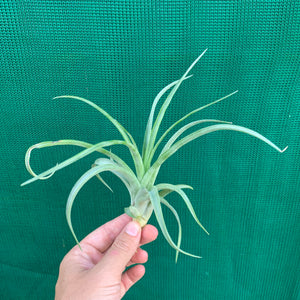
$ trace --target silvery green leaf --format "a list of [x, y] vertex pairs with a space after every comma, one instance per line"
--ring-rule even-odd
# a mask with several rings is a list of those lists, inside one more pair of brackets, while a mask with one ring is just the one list
[[155, 145], [150, 154], [150, 159], [152, 159], [158, 147], [162, 141], [171, 130], [177, 125], [193, 114], [204, 109], [221, 101], [226, 99], [235, 94], [239, 91], [238, 90], [236, 91], [231, 93], [227, 95], [226, 96], [212, 102], [194, 110], [187, 114], [183, 117], [171, 125], [163, 134]]
[[78, 245], [80, 244], [74, 232], [71, 220], [71, 210], [75, 199], [78, 193], [81, 189], [91, 178], [100, 173], [105, 171], [109, 171], [117, 176], [125, 183], [130, 192], [131, 187], [128, 181], [131, 181], [124, 175], [130, 176], [123, 168], [118, 166], [110, 160], [104, 158], [97, 161], [97, 165], [83, 174], [75, 184], [72, 189], [70, 193], [67, 201], [66, 210], [66, 216], [69, 227]]
[[[176, 210], [170, 205], [168, 201], [161, 197], [160, 199], [161, 203], [162, 203], [169, 208], [174, 215], [177, 221], [178, 225], [178, 237], [177, 246], [179, 249], [181, 244], [182, 230], [180, 220]], [[178, 259], [179, 252], [177, 249], [176, 252], [175, 263], [177, 263]]]
[[223, 124], [219, 124], [217, 125], [213, 125], [203, 128], [192, 133], [183, 138], [174, 144], [169, 149], [162, 153], [160, 155], [156, 161], [149, 170], [148, 170], [143, 179], [143, 185], [145, 181], [146, 182], [150, 182], [151, 178], [156, 178], [158, 170], [163, 163], [176, 152], [182, 147], [188, 143], [196, 139], [209, 133], [222, 130], [226, 130], [242, 132], [255, 137], [259, 139], [272, 147], [276, 150], [282, 153], [287, 149], [287, 147], [282, 150], [272, 142], [257, 132], [254, 131], [245, 127], [235, 125]]
[[[175, 191], [171, 189], [160, 189], [159, 192], [160, 197], [164, 197], [173, 192]], [[188, 185], [180, 184], [175, 186], [179, 187], [177, 188], [184, 189], [189, 189], [193, 190], [193, 187], [192, 187]], [[156, 186], [157, 188], [157, 185]]]
[[[161, 107], [152, 129], [151, 132], [149, 144], [148, 146], [149, 150], [147, 153], [150, 153], [154, 146], [157, 134], [162, 121], [166, 111], [172, 99], [179, 87], [190, 71], [205, 53], [207, 49], [202, 52], [202, 53], [190, 66], [184, 74], [178, 81], [173, 88]], [[150, 165], [151, 161], [150, 162], [151, 157], [147, 157], [147, 161], [145, 162], [146, 166], [146, 171]]]
[[209, 235], [209, 234], [202, 224], [200, 222], [197, 217], [191, 202], [185, 193], [182, 189], [175, 185], [169, 184], [157, 184], [156, 187], [158, 191], [163, 190], [163, 191], [166, 190], [173, 191], [177, 193], [181, 196], [190, 212], [194, 219], [201, 228]]
[[201, 257], [184, 251], [176, 246], [169, 234], [168, 230], [167, 230], [162, 211], [160, 201], [160, 197], [156, 188], [157, 187], [153, 187], [153, 188], [149, 193], [151, 202], [154, 209], [155, 215], [162, 232], [165, 238], [171, 247], [180, 252], [189, 256], [191, 256], [197, 258], [201, 258]]
[[186, 131], [192, 127], [193, 127], [199, 124], [213, 122], [211, 123], [216, 123], [233, 124], [230, 122], [225, 121], [210, 119], [206, 119], [208, 120], [198, 120], [190, 123], [180, 128], [168, 141], [161, 152], [162, 153], [169, 149], [180, 136]]
[[[128, 147], [131, 147], [131, 145], [126, 143], [126, 142], [118, 140], [113, 140], [111, 141], [105, 141], [94, 145], [85, 150], [82, 151], [68, 159], [47, 170], [23, 183], [21, 186], [25, 185], [49, 175], [71, 164], [96, 151], [102, 152], [103, 147], [108, 147], [112, 145], [124, 145]], [[126, 165], [129, 172], [131, 171], [132, 172], [130, 168]], [[114, 159], [118, 156], [114, 155]], [[106, 150], [107, 152], [105, 153], [110, 153]], [[125, 167], [125, 165], [122, 166]]]
[[[172, 87], [177, 84], [179, 80], [176, 80], [165, 87], [158, 93], [153, 102], [148, 121], [144, 137], [144, 140], [142, 154], [143, 161], [145, 161], [146, 158], [150, 149], [149, 148], [149, 144], [153, 122], [154, 115], [156, 107], [158, 103], [161, 98], [166, 92], [168, 90]], [[183, 79], [185, 80], [191, 77], [192, 75], [188, 76]]]

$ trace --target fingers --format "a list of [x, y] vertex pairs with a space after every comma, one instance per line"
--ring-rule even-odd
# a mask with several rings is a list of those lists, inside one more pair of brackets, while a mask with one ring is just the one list
[[132, 285], [133, 285], [144, 276], [145, 272], [145, 267], [142, 265], [137, 265], [133, 267], [132, 267], [122, 274], [121, 281], [121, 299], [124, 295]]
[[[77, 266], [81, 269], [90, 269], [99, 263], [100, 261], [111, 246], [116, 238], [121, 232], [124, 227], [130, 222], [131, 218], [125, 214], [122, 215], [107, 223], [97, 229], [91, 233], [81, 241], [81, 245], [82, 251], [76, 246], [68, 253], [68, 257], [71, 258], [73, 266]], [[140, 241], [138, 246], [144, 245], [151, 242], [157, 238], [158, 232], [154, 226], [148, 224], [142, 228], [141, 234]], [[148, 258], [148, 254], [143, 249], [138, 249], [136, 254], [133, 251], [133, 257], [130, 258], [126, 266], [129, 266], [135, 263], [145, 263]]]
[[139, 246], [141, 234], [141, 227], [137, 222], [131, 221], [125, 227], [122, 231], [117, 237], [114, 242], [97, 265], [95, 267], [95, 271], [99, 270], [100, 273], [105, 274], [109, 274], [106, 279], [109, 280], [118, 276], [123, 272], [126, 266], [136, 251]]
[[152, 225], [148, 224], [144, 226], [142, 230], [140, 245], [144, 245], [153, 241], [157, 238], [158, 234], [158, 230]]
[[115, 239], [120, 233], [126, 224], [130, 222], [132, 218], [125, 214], [122, 215], [106, 223], [92, 232], [81, 241], [80, 244], [88, 244], [95, 248], [100, 252], [105, 252], [112, 244]]
[[[112, 244], [115, 239], [120, 233], [126, 224], [127, 224], [131, 221], [131, 217], [125, 214], [124, 214], [106, 223], [100, 227], [95, 230], [83, 239], [80, 243], [82, 245], [87, 244], [95, 248], [102, 253], [106, 251]], [[148, 224], [143, 227], [140, 244], [143, 245], [151, 242], [157, 238], [158, 232], [154, 226]]]
[[132, 257], [129, 262], [128, 261], [127, 267], [132, 265], [133, 264], [139, 264], [146, 263], [148, 259], [148, 255], [147, 251], [144, 250], [140, 248], [138, 248], [136, 252]]

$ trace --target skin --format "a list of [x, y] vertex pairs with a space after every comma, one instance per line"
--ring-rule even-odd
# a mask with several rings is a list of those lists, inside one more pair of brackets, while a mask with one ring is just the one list
[[[140, 246], [151, 242], [155, 240], [158, 234], [157, 229], [151, 225], [147, 225], [142, 228], [127, 215], [123, 214], [100, 227], [91, 233], [80, 242], [83, 252], [76, 246], [70, 250], [61, 262], [58, 279], [55, 290], [55, 300], [80, 299], [88, 299], [117, 300], [121, 299], [132, 285], [142, 278], [145, 273], [145, 268], [142, 264], [148, 260], [148, 255], [146, 251], [141, 249]], [[130, 228], [132, 225], [137, 228], [136, 235]], [[128, 269], [127, 268], [133, 264], [138, 264]]]

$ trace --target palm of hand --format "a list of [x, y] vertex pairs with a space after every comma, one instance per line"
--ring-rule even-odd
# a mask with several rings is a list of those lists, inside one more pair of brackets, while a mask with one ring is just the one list
[[116, 238], [120, 233], [126, 224], [130, 222], [131, 218], [125, 214], [105, 224], [90, 234], [80, 242], [82, 252], [77, 245], [66, 255], [61, 264], [59, 278], [56, 287], [56, 295], [64, 295], [61, 297], [56, 297], [56, 299], [81, 299], [85, 298], [92, 299], [121, 299], [129, 288], [144, 275], [145, 270], [143, 265], [136, 265], [130, 268], [125, 271], [126, 267], [137, 264], [145, 263], [148, 258], [148, 253], [139, 247], [154, 240], [157, 236], [157, 229], [151, 225], [147, 225], [141, 230], [140, 241], [134, 254], [128, 261], [123, 261], [123, 265], [120, 269], [120, 264], [115, 266], [113, 262], [121, 259], [119, 252], [126, 253], [130, 250], [125, 242]]

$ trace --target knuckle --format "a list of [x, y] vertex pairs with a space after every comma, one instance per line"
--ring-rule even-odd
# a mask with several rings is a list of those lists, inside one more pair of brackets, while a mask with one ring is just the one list
[[115, 249], [117, 249], [117, 250], [122, 252], [126, 252], [130, 251], [130, 247], [127, 242], [123, 239], [121, 238], [119, 238], [115, 240], [114, 245]]
[[121, 293], [121, 287], [119, 283], [114, 283], [116, 284], [107, 285], [103, 287], [100, 288], [100, 293], [102, 297], [113, 297], [113, 296], [117, 298], [118, 297], [120, 297]]
[[114, 239], [115, 239], [115, 233], [113, 229], [114, 228], [109, 227], [108, 224], [104, 224], [102, 227], [103, 233], [102, 237], [104, 240], [105, 244], [111, 244]]

